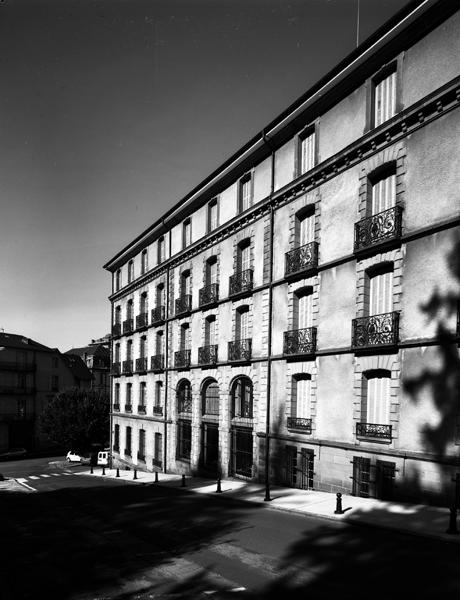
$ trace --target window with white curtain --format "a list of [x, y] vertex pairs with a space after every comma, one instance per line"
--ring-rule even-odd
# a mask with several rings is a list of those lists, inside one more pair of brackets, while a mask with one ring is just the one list
[[396, 70], [394, 69], [391, 73], [387, 74], [384, 78], [378, 79], [374, 81], [374, 126], [378, 126], [388, 120], [396, 114]]
[[299, 175], [301, 175], [312, 169], [315, 165], [315, 130], [310, 128], [307, 131], [299, 136]]
[[311, 414], [311, 377], [306, 375], [304, 376], [298, 376], [293, 378], [291, 405], [291, 416], [295, 418], [310, 418]]
[[362, 418], [363, 422], [375, 424], [390, 424], [390, 381], [391, 383], [390, 372], [386, 372], [377, 373], [365, 378], [365, 397], [362, 408]]
[[387, 267], [384, 271], [375, 274], [369, 277], [369, 315], [377, 315], [392, 312], [393, 310], [393, 265]]
[[371, 204], [371, 214], [374, 215], [391, 208], [395, 206], [396, 202], [396, 174], [394, 173], [389, 173], [375, 181], [372, 185]]

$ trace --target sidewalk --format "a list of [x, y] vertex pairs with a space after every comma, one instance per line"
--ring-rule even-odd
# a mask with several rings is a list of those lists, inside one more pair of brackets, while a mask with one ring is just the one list
[[[335, 494], [320, 491], [304, 490], [289, 487], [271, 486], [270, 493], [271, 501], [264, 501], [266, 485], [234, 479], [222, 479], [220, 487], [221, 492], [217, 493], [217, 482], [197, 477], [186, 477], [184, 481], [181, 475], [127, 470], [120, 469], [118, 480], [137, 484], [147, 484], [176, 487], [186, 491], [207, 494], [217, 494], [222, 498], [227, 497], [260, 504], [269, 509], [280, 510], [368, 526], [375, 526], [460, 544], [460, 534], [450, 534], [446, 533], [450, 523], [450, 514], [449, 509], [424, 505], [384, 501], [371, 498], [364, 498], [347, 495], [342, 496], [342, 514], [336, 514], [337, 499]], [[117, 470], [105, 468], [104, 476], [101, 467], [94, 467], [92, 475], [89, 469], [78, 474], [93, 477], [117, 478]], [[457, 528], [460, 532], [460, 518]]]

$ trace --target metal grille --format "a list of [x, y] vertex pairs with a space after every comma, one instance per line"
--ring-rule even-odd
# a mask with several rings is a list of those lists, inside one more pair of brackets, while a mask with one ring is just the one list
[[253, 442], [252, 429], [241, 428], [237, 427], [232, 427], [231, 436], [231, 473], [235, 475], [240, 475], [246, 477], [252, 477], [253, 455]]
[[293, 275], [302, 272], [317, 268], [318, 256], [318, 242], [310, 242], [285, 254], [285, 276]]
[[165, 307], [162, 305], [156, 307], [151, 310], [151, 320], [152, 324], [160, 323], [160, 322], [164, 321], [165, 317]]
[[218, 350], [218, 345], [214, 344], [215, 345], [210, 345], [198, 348], [198, 364], [203, 365], [214, 364], [217, 362]]
[[355, 224], [355, 233], [354, 248], [355, 252], [389, 240], [396, 240], [401, 237], [402, 225], [402, 207], [395, 206], [379, 213], [363, 219]]
[[366, 437], [382, 439], [390, 440], [391, 442], [392, 436], [392, 426], [387, 424], [361, 423], [356, 423], [356, 435], [362, 437]]
[[136, 316], [136, 328], [139, 329], [144, 328], [148, 326], [148, 312], [144, 312]]
[[231, 296], [246, 292], [251, 291], [253, 287], [253, 269], [247, 269], [236, 273], [229, 278], [229, 295]]
[[156, 354], [158, 355], [151, 356], [151, 361], [150, 370], [155, 371], [163, 370], [164, 368], [164, 355], [162, 354]]
[[228, 360], [233, 361], [250, 360], [251, 356], [252, 344], [252, 339], [246, 339], [242, 340], [238, 340], [234, 341], [228, 343]]
[[283, 352], [287, 355], [307, 354], [306, 355], [314, 354], [316, 350], [316, 337], [317, 331], [316, 327], [310, 327], [308, 328], [284, 332], [284, 341]]
[[190, 366], [191, 355], [191, 351], [190, 349], [186, 349], [184, 350], [180, 350], [175, 352], [175, 367], [180, 367], [178, 368], [186, 367]]
[[391, 312], [382, 314], [353, 319], [352, 322], [352, 348], [359, 348], [373, 346], [392, 345], [397, 344], [398, 340], [399, 322], [399, 312]]
[[191, 302], [192, 298], [191, 294], [184, 294], [175, 300], [175, 311], [176, 315], [186, 313], [190, 311], [191, 309]]
[[211, 304], [218, 301], [219, 295], [219, 284], [215, 283], [212, 283], [199, 290], [199, 303], [200, 307], [209, 304]]

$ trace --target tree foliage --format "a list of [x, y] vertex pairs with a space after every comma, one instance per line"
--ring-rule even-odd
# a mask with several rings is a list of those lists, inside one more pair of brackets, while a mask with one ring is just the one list
[[92, 444], [108, 444], [110, 424], [109, 414], [110, 410], [110, 401], [108, 395], [95, 390], [75, 388], [63, 391], [55, 395], [46, 405], [40, 418], [40, 429], [49, 439], [63, 447], [81, 452], [89, 450]]

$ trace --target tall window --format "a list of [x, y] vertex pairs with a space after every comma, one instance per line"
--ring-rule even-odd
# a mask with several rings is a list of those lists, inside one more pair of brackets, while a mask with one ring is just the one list
[[291, 410], [291, 416], [297, 418], [310, 418], [311, 413], [310, 409], [311, 387], [311, 379], [309, 375], [300, 375], [293, 378], [292, 385]]
[[120, 361], [120, 344], [116, 344], [115, 347], [115, 363], [119, 363]]
[[158, 239], [157, 246], [157, 260], [158, 264], [161, 264], [165, 259], [165, 240], [163, 236], [162, 236]]
[[189, 461], [191, 456], [192, 431], [191, 424], [191, 420], [178, 419], [178, 432], [177, 455], [178, 460], [185, 460]]
[[252, 204], [252, 179], [251, 174], [246, 174], [239, 182], [239, 212], [242, 212], [248, 209]]
[[156, 355], [160, 355], [164, 353], [163, 350], [164, 339], [163, 332], [159, 330], [156, 334], [155, 343], [155, 351]]
[[309, 210], [311, 211], [303, 212], [297, 216], [295, 224], [295, 230], [296, 246], [301, 247], [305, 245], [314, 241], [315, 237], [315, 224], [314, 209]]
[[202, 411], [203, 415], [219, 415], [219, 387], [216, 381], [211, 380], [205, 384], [202, 391]]
[[121, 306], [117, 306], [115, 310], [115, 324], [121, 324]]
[[128, 283], [132, 282], [134, 279], [134, 263], [131, 259], [128, 263]]
[[374, 126], [378, 126], [388, 120], [396, 114], [396, 65], [392, 65], [391, 72], [387, 71], [384, 76], [374, 79], [374, 115]]
[[115, 290], [118, 291], [121, 287], [122, 278], [121, 271], [119, 268], [116, 272], [115, 279]]
[[249, 306], [243, 306], [236, 310], [236, 325], [235, 332], [236, 340], [245, 340], [250, 338], [249, 331]]
[[114, 397], [114, 404], [118, 405], [119, 407], [120, 401], [120, 384], [116, 383], [118, 384], [115, 384]]
[[217, 258], [214, 256], [208, 259], [206, 263], [205, 270], [205, 285], [208, 286], [217, 283]]
[[141, 429], [139, 431], [139, 439], [138, 458], [141, 460], [145, 460], [145, 430]]
[[132, 384], [130, 383], [129, 382], [126, 386], [126, 404], [127, 406], [131, 406], [132, 404]]
[[208, 233], [214, 230], [218, 227], [218, 203], [217, 198], [213, 198], [208, 204]]
[[246, 377], [241, 377], [234, 381], [231, 391], [231, 400], [232, 418], [235, 417], [252, 418], [253, 414], [253, 388], [251, 380]]
[[371, 214], [374, 215], [391, 208], [395, 206], [396, 202], [396, 176], [395, 167], [388, 169], [377, 178], [372, 178], [370, 182], [371, 186]]
[[177, 409], [179, 413], [191, 413], [192, 409], [192, 402], [191, 385], [188, 380], [184, 379], [178, 385], [176, 391]]
[[146, 386], [146, 382], [142, 382], [140, 383], [139, 392], [139, 406], [144, 407], [145, 407], [146, 403], [146, 390], [147, 390]]
[[298, 161], [299, 171], [298, 175], [301, 175], [312, 169], [315, 165], [315, 129], [310, 127], [299, 135], [299, 157]]
[[185, 323], [181, 325], [180, 332], [180, 349], [181, 351], [188, 350], [191, 348], [191, 332], [190, 327], [188, 323]]
[[126, 350], [126, 359], [127, 361], [132, 360], [132, 340], [128, 340]]
[[162, 465], [162, 434], [160, 433], [155, 433], [154, 436], [154, 463], [157, 467]]
[[162, 405], [162, 382], [160, 381], [156, 381], [155, 384], [155, 395], [154, 402], [155, 402], [154, 406], [158, 408]]
[[187, 271], [182, 272], [181, 276], [180, 285], [180, 297], [191, 294], [191, 275], [189, 270], [185, 270]]
[[361, 412], [361, 418], [363, 422], [374, 424], [390, 424], [390, 391], [391, 373], [388, 371], [380, 371], [370, 372], [368, 376], [365, 375], [363, 379], [363, 390]]
[[250, 269], [251, 263], [250, 243], [250, 239], [246, 239], [239, 243], [237, 249], [237, 272], [241, 272]]
[[120, 430], [120, 426], [117, 424], [115, 424], [114, 431], [114, 437], [113, 446], [113, 450], [118, 452], [119, 450]]
[[156, 287], [156, 306], [157, 308], [165, 305], [165, 290], [163, 282]]
[[146, 336], [142, 336], [140, 339], [139, 353], [139, 357], [141, 358], [145, 358], [147, 355], [147, 340]]
[[133, 319], [133, 300], [129, 299], [127, 303], [127, 320]]
[[387, 265], [384, 265], [378, 270], [369, 275], [368, 315], [377, 315], [392, 312], [393, 310], [393, 264], [391, 263]]
[[213, 314], [212, 316], [207, 317], [205, 324], [205, 346], [216, 345], [216, 318]]
[[132, 429], [129, 425], [126, 428], [125, 450], [125, 454], [129, 456], [131, 456], [132, 441]]
[[143, 274], [147, 272], [148, 268], [148, 253], [147, 249], [145, 249], [142, 251], [141, 258], [141, 273]]
[[304, 329], [312, 327], [313, 319], [312, 303], [313, 296], [311, 288], [306, 288], [295, 293], [294, 298], [294, 303], [293, 307], [294, 311], [293, 319], [294, 323], [294, 329]]
[[147, 313], [148, 309], [148, 297], [147, 292], [143, 292], [140, 297], [140, 313], [143, 314]]
[[183, 247], [184, 249], [191, 245], [192, 240], [191, 235], [191, 221], [190, 219], [186, 219], [183, 223]]

